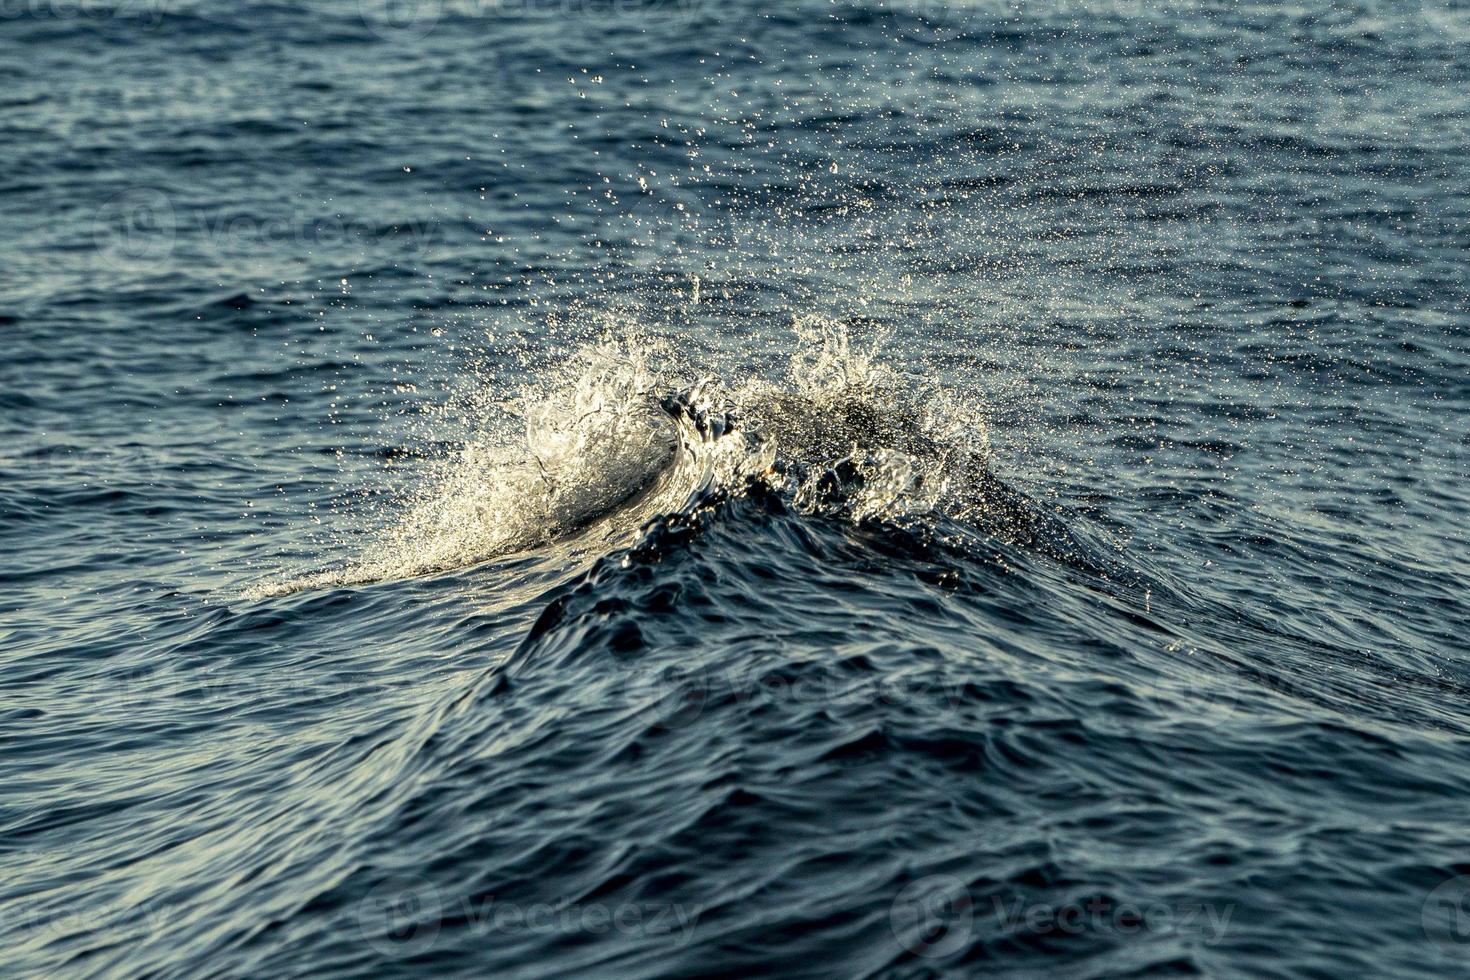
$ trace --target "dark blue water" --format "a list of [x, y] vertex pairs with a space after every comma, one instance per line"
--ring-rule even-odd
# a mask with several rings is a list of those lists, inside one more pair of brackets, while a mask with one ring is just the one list
[[37, 976], [1462, 977], [1470, 971], [1470, 148], [1470, 11], [1458, 0], [1309, 3], [575, 2], [19, 3], [0, 8], [0, 974]]

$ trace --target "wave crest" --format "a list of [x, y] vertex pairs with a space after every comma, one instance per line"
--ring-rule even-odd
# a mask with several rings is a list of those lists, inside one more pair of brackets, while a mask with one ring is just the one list
[[403, 508], [402, 516], [353, 561], [335, 569], [257, 586], [246, 597], [257, 598], [317, 587], [351, 585], [445, 571], [574, 537], [579, 546], [609, 548], [628, 541], [653, 517], [683, 510], [712, 490], [738, 490], [753, 478], [787, 494], [800, 510], [855, 520], [890, 520], [964, 508], [991, 480], [984, 460], [989, 444], [979, 405], [936, 385], [899, 374], [880, 363], [881, 338], [859, 347], [841, 322], [811, 318], [796, 321], [798, 345], [782, 379], [750, 379], [735, 388], [708, 377], [691, 385], [678, 363], [655, 365], [650, 344], [635, 336], [604, 340], [578, 351], [551, 380], [525, 387], [514, 404], [519, 426], [469, 442], [436, 463]]

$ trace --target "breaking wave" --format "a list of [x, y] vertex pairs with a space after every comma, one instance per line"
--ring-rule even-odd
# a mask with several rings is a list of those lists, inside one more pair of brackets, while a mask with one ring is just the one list
[[245, 596], [259, 598], [319, 587], [354, 585], [441, 572], [556, 543], [603, 552], [628, 543], [655, 517], [686, 511], [713, 493], [740, 493], [755, 482], [788, 498], [797, 510], [860, 522], [921, 520], [932, 513], [959, 518], [1010, 537], [1034, 537], [1039, 512], [992, 475], [983, 406], [977, 397], [895, 370], [882, 360], [882, 338], [860, 345], [842, 322], [806, 317], [793, 323], [798, 343], [782, 377], [731, 384], [699, 372], [637, 335], [603, 339], [580, 349], [547, 378], [526, 386], [512, 401], [514, 424], [473, 440], [436, 461], [402, 508], [401, 516], [350, 561], [326, 570], [256, 585]]

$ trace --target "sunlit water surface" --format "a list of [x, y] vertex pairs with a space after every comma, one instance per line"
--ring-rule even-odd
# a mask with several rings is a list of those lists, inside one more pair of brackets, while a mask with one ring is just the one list
[[10, 5], [0, 22], [0, 338], [0, 973], [88, 976], [1464, 976], [1470, 969], [1470, 663], [1470, 443], [1470, 164], [1465, 143], [1470, 14], [1461, 3], [1220, 4], [590, 3]]

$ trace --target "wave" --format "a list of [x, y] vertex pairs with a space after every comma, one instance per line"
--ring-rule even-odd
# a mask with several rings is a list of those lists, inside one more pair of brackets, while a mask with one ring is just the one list
[[906, 522], [941, 513], [1010, 539], [1055, 542], [1066, 537], [1026, 497], [998, 480], [989, 469], [989, 436], [979, 400], [890, 368], [881, 361], [882, 337], [861, 346], [843, 322], [814, 318], [795, 320], [796, 351], [779, 379], [748, 378], [736, 386], [697, 374], [641, 336], [606, 338], [580, 349], [544, 381], [527, 385], [513, 402], [515, 425], [473, 441], [438, 461], [404, 506], [401, 517], [353, 560], [331, 569], [253, 586], [244, 595], [257, 599], [314, 588], [357, 585], [447, 571], [559, 542], [605, 551], [630, 542], [656, 517], [688, 511], [713, 492], [741, 493], [754, 483], [787, 497], [798, 510], [856, 522]]

